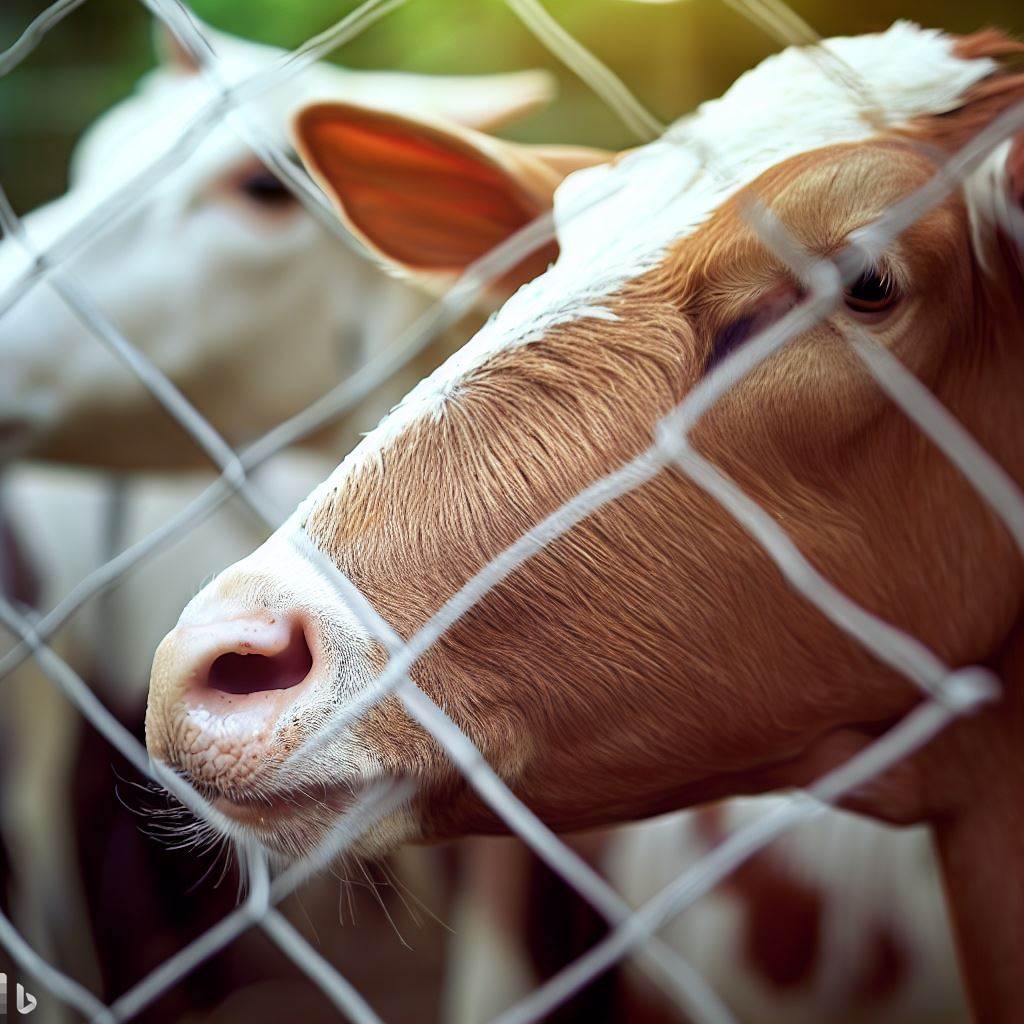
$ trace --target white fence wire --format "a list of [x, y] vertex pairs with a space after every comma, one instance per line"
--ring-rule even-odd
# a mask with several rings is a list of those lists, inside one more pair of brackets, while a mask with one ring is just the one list
[[[333, 582], [356, 617], [386, 648], [390, 659], [374, 685], [293, 756], [302, 757], [389, 692], [398, 695], [409, 714], [438, 741], [483, 801], [610, 924], [607, 936], [494, 1022], [520, 1024], [538, 1020], [643, 944], [656, 982], [699, 1024], [725, 1024], [734, 1018], [700, 975], [656, 937], [660, 928], [785, 830], [820, 814], [823, 808], [915, 751], [955, 719], [998, 695], [999, 681], [984, 667], [952, 669], [919, 641], [865, 610], [812, 567], [781, 526], [688, 443], [688, 434], [720, 397], [770, 355], [831, 314], [847, 284], [903, 231], [959, 185], [998, 144], [1024, 128], [1024, 104], [995, 119], [918, 191], [889, 209], [829, 261], [809, 257], [765, 210], [755, 205], [746, 212], [765, 243], [790, 267], [807, 288], [801, 304], [719, 364], [652, 432], [652, 445], [633, 461], [594, 483], [550, 515], [471, 578], [406, 644], [360, 592], [304, 535], [296, 544]], [[637, 488], [671, 465], [717, 500], [762, 547], [793, 587], [840, 628], [919, 686], [927, 698], [911, 714], [858, 755], [726, 839], [635, 912], [612, 887], [519, 800], [450, 718], [414, 683], [409, 674], [419, 657], [496, 585], [545, 546], [602, 506]], [[226, 823], [184, 780], [150, 762], [145, 750], [46, 642], [82, 606], [164, 547], [179, 539], [237, 492], [272, 530], [283, 513], [252, 485], [249, 473], [267, 459], [342, 415], [387, 380], [472, 307], [484, 288], [553, 236], [552, 218], [546, 214], [473, 264], [443, 298], [394, 342], [329, 393], [240, 452], [235, 452], [160, 370], [118, 331], [62, 266], [71, 254], [138, 204], [151, 186], [184, 161], [202, 138], [222, 124], [235, 131], [344, 244], [355, 244], [292, 157], [244, 116], [247, 103], [348, 41], [408, 0], [369, 0], [328, 29], [245, 81], [227, 86], [219, 75], [216, 48], [183, 0], [141, 0], [162, 21], [213, 84], [215, 95], [161, 154], [43, 251], [33, 251], [17, 216], [0, 188], [0, 227], [29, 252], [29, 267], [0, 294], [0, 316], [33, 287], [50, 286], [94, 338], [124, 362], [221, 471], [218, 480], [163, 526], [92, 572], [46, 614], [37, 618], [0, 597], [0, 620], [18, 642], [0, 661], [0, 682], [29, 656], [113, 747], [217, 829]], [[94, 1022], [128, 1021], [247, 929], [259, 926], [353, 1022], [380, 1021], [363, 996], [278, 913], [274, 905], [341, 854], [363, 831], [410, 796], [407, 786], [382, 785], [368, 791], [340, 820], [318, 849], [271, 879], [267, 852], [253, 841], [238, 844], [250, 883], [246, 901], [109, 1005], [38, 955], [0, 913], [0, 945], [58, 998]], [[861, 329], [849, 328], [846, 340], [881, 388], [957, 467], [995, 510], [1024, 553], [1024, 499], [1015, 484], [911, 372]], [[564, 30], [537, 0], [507, 0], [508, 7], [635, 132], [640, 142], [660, 135], [663, 127], [612, 72]], [[806, 52], [884, 126], [881, 113], [870, 102], [871, 86], [819, 45], [815, 32], [778, 0], [727, 0], [782, 43], [807, 46]], [[57, 0], [0, 57], [0, 75], [11, 72], [81, 0]]]

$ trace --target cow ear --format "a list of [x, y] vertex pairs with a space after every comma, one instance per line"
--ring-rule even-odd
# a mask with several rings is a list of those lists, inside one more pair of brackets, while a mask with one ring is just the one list
[[556, 89], [555, 79], [547, 71], [533, 70], [487, 75], [459, 76], [424, 75], [401, 72], [363, 71], [338, 68], [342, 73], [337, 92], [330, 94], [350, 103], [418, 115], [422, 114], [481, 131], [492, 131], [548, 105], [554, 97]]
[[[340, 103], [309, 106], [295, 120], [296, 144], [305, 164], [333, 200], [348, 227], [387, 262], [404, 270], [432, 289], [446, 285], [479, 258], [551, 208], [555, 189], [569, 171], [608, 160], [607, 153], [574, 147], [534, 147], [512, 144], [457, 126]], [[558, 254], [553, 240], [531, 254], [504, 277], [494, 290], [507, 293], [543, 271]]]

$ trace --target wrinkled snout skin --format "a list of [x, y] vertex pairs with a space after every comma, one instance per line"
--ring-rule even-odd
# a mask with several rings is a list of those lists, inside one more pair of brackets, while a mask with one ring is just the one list
[[[344, 727], [319, 751], [314, 763], [323, 766], [311, 773], [302, 746], [321, 731], [344, 693], [366, 686], [377, 673], [371, 661], [372, 646], [328, 583], [283, 540], [275, 538], [211, 583], [186, 607], [177, 626], [167, 634], [154, 655], [146, 720], [146, 740], [151, 757], [181, 774], [222, 812], [272, 849], [294, 855], [309, 851], [367, 786], [380, 778], [381, 766], [352, 727]], [[367, 856], [410, 836], [410, 824], [399, 811], [361, 841], [360, 851]]]
[[253, 769], [277, 751], [286, 756], [290, 748], [287, 729], [276, 735], [273, 728], [287, 705], [312, 684], [313, 666], [301, 623], [271, 612], [255, 613], [224, 603], [219, 615], [206, 625], [183, 626], [170, 633], [157, 650], [153, 674], [154, 701], [150, 704], [149, 744], [154, 756], [167, 761], [171, 750], [195, 782], [217, 788], [227, 794], [243, 791], [252, 784]]

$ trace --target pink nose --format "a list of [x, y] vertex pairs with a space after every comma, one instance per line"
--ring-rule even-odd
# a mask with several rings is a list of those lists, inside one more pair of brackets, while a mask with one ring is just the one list
[[[290, 711], [301, 695], [316, 685], [313, 655], [308, 637], [310, 628], [298, 612], [252, 611], [224, 604], [195, 624], [178, 626], [163, 640], [154, 660], [147, 717], [147, 739], [153, 757], [178, 763], [200, 778], [210, 774], [210, 757], [243, 761], [246, 752], [257, 747], [273, 730], [274, 724]], [[192, 737], [183, 748], [182, 735]], [[227, 764], [217, 760], [218, 773]], [[208, 757], [199, 754], [208, 747]]]

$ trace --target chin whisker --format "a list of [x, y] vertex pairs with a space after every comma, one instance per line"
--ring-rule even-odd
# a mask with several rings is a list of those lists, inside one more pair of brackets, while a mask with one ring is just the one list
[[381, 862], [380, 869], [392, 886], [411, 917], [418, 927], [422, 927], [422, 922], [408, 901], [410, 901], [428, 917], [451, 934], [455, 934], [454, 929], [445, 921], [405, 882], [401, 878], [397, 870], [386, 862]]
[[365, 878], [377, 902], [400, 942], [403, 946], [411, 951], [412, 947], [406, 940], [402, 934], [394, 918], [390, 912], [377, 886], [373, 881], [366, 865], [362, 860], [356, 862]]

